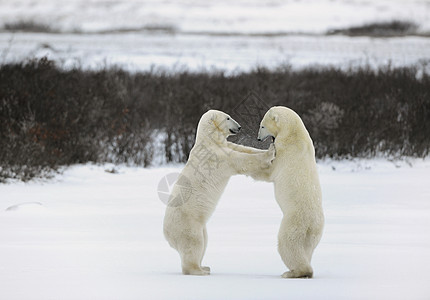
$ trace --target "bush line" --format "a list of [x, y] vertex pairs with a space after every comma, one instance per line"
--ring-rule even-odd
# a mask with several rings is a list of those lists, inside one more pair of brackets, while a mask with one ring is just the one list
[[231, 114], [252, 88], [263, 100], [266, 106], [283, 105], [294, 109], [303, 119], [314, 141], [317, 158], [331, 157], [337, 159], [353, 157], [372, 157], [376, 155], [425, 157], [430, 151], [430, 81], [427, 73], [417, 78], [418, 66], [401, 68], [389, 67], [375, 71], [367, 67], [346, 71], [334, 68], [310, 68], [298, 71], [294, 71], [287, 67], [272, 71], [260, 68], [248, 73], [227, 76], [223, 73], [191, 73], [186, 71], [174, 74], [151, 71], [142, 73], [130, 73], [116, 68], [94, 71], [76, 69], [64, 71], [47, 58], [27, 62], [1, 65], [0, 71], [0, 182], [11, 178], [29, 180], [37, 176], [43, 176], [61, 166], [87, 162], [125, 164], [149, 166], [157, 159], [166, 162], [185, 162], [194, 141], [196, 126], [201, 114], [210, 109], [219, 109]]

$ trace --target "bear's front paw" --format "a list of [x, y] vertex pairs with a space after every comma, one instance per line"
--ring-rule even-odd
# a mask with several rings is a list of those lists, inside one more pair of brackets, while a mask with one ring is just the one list
[[263, 169], [268, 168], [270, 168], [274, 159], [275, 159], [276, 153], [275, 147], [274, 144], [271, 144], [268, 150], [264, 154], [264, 158], [262, 163], [262, 167]]
[[276, 148], [274, 143], [271, 143], [268, 150], [267, 151], [269, 157], [270, 163], [272, 163], [276, 156]]

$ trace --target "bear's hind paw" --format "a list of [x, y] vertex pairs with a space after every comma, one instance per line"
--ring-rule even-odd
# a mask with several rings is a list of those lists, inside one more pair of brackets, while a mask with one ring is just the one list
[[291, 271], [287, 271], [282, 274], [282, 278], [311, 278], [313, 277], [313, 273], [311, 272], [301, 272]]
[[210, 275], [210, 270], [206, 270], [202, 268], [202, 269], [183, 270], [182, 273], [185, 275], [194, 275], [201, 276]]
[[201, 268], [205, 271], [209, 271], [210, 273], [210, 269], [211, 270], [209, 266], [202, 266]]

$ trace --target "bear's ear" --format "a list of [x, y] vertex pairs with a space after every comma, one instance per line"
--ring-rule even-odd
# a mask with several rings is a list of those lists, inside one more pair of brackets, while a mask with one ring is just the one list
[[217, 113], [213, 112], [212, 114], [211, 112], [210, 119], [212, 121], [216, 121], [217, 117]]
[[279, 120], [279, 119], [278, 115], [274, 114], [272, 114], [272, 118], [277, 125]]

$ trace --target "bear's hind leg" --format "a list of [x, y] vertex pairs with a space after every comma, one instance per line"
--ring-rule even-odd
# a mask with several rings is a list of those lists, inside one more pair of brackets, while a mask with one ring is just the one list
[[308, 256], [304, 249], [300, 247], [292, 246], [291, 247], [287, 246], [281, 246], [283, 243], [280, 242], [279, 248], [279, 252], [282, 259], [290, 271], [283, 273], [282, 276], [284, 278], [313, 278], [313, 270], [308, 260]]
[[278, 237], [278, 251], [283, 261], [290, 271], [286, 272], [281, 276], [284, 278], [313, 278], [313, 270], [310, 264], [309, 255], [305, 248], [306, 238], [306, 232], [301, 232], [300, 228], [295, 227], [283, 220]]
[[186, 241], [185, 240], [183, 251], [180, 251], [181, 258], [182, 262], [182, 273], [185, 275], [209, 275], [210, 271], [201, 267], [201, 261], [204, 254], [205, 244], [203, 233], [203, 230], [193, 235], [189, 235]]
[[[208, 239], [207, 231], [206, 227], [206, 225], [203, 229], [204, 246], [203, 254], [200, 261], [200, 265], [201, 265], [203, 258], [204, 255], [207, 247]], [[210, 271], [210, 267], [208, 266], [201, 266], [201, 267], [203, 270], [211, 272]]]

